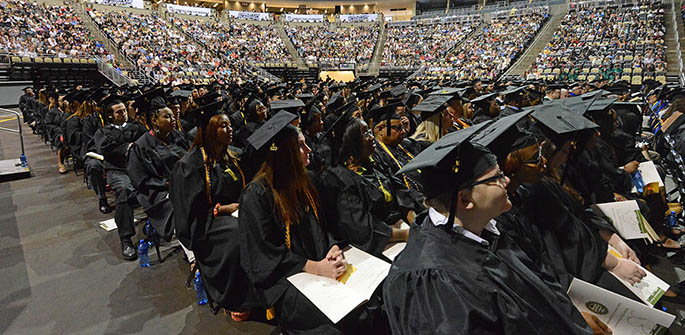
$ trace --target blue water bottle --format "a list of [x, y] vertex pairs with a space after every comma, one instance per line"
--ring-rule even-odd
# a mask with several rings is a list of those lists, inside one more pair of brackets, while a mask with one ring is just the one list
[[638, 193], [641, 194], [644, 192], [644, 183], [641, 174], [639, 170], [637, 170], [631, 174], [631, 177]]
[[145, 224], [143, 228], [143, 231], [146, 237], [148, 238], [149, 242], [148, 242], [150, 246], [154, 246], [156, 244], [152, 241], [154, 240], [153, 238], [156, 234], [156, 230], [151, 224], [149, 219], [147, 219]]
[[676, 227], [678, 224], [677, 215], [675, 211], [671, 211], [669, 215], [668, 216], [668, 222], [671, 227]]
[[194, 287], [196, 291], [196, 295], [197, 299], [199, 305], [203, 305], [208, 303], [208, 301], [207, 297], [201, 277], [199, 272], [196, 272], [194, 282]]
[[22, 153], [20, 156], [20, 160], [22, 168], [23, 167], [27, 167], [27, 159], [25, 155], [25, 154]]
[[139, 243], [138, 250], [139, 260], [141, 268], [142, 267], [150, 267], [150, 260], [148, 254], [148, 249], [149, 247], [147, 242], [143, 239], [141, 239]]

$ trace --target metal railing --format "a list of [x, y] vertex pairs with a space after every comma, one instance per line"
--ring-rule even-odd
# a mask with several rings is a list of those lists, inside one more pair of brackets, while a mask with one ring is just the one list
[[412, 80], [422, 75], [425, 71], [427, 67], [424, 63], [419, 69], [409, 76], [408, 75], [407, 80]]
[[18, 126], [18, 130], [2, 127], [0, 127], [0, 131], [2, 131], [19, 134], [21, 150], [20, 158], [23, 166], [26, 164], [25, 149], [24, 145], [22, 128], [21, 121], [21, 114], [18, 112], [2, 108], [0, 108], [0, 113], [9, 114], [15, 115], [17, 122]]
[[[683, 63], [681, 47], [679, 34], [678, 29], [678, 20], [683, 18], [676, 16], [676, 10], [675, 1], [671, 1], [672, 15], [673, 25], [675, 33], [674, 39], [675, 39], [676, 52], [678, 63], [678, 71], [679, 82], [681, 86], [685, 85], [685, 73], [683, 73]], [[678, 11], [680, 14], [681, 9], [678, 7]]]
[[118, 86], [129, 85], [133, 85], [133, 81], [129, 78], [125, 76], [116, 69], [110, 64], [104, 61], [100, 58], [97, 58], [97, 62], [96, 60], [98, 70], [105, 76]]

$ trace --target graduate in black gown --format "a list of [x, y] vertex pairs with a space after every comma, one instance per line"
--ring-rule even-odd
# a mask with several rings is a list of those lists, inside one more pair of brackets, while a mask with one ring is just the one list
[[266, 118], [266, 112], [267, 110], [263, 103], [258, 99], [255, 98], [247, 102], [245, 109], [245, 115], [244, 122], [246, 123], [236, 130], [234, 145], [240, 148], [245, 148], [247, 144], [247, 138], [251, 136], [254, 131], [261, 126]]
[[339, 163], [327, 169], [322, 176], [324, 206], [330, 210], [329, 216], [330, 230], [337, 239], [347, 241], [358, 248], [378, 257], [382, 257], [382, 252], [390, 242], [406, 241], [409, 229], [400, 229], [401, 222], [411, 222], [414, 216], [413, 203], [409, 202], [411, 209], [402, 209], [398, 204], [398, 197], [408, 197], [408, 190], [398, 190], [401, 186], [396, 177], [384, 175], [369, 158], [372, 154], [375, 142], [365, 122], [358, 119], [351, 119], [344, 133]]
[[173, 167], [185, 154], [190, 147], [190, 143], [183, 132], [175, 129], [177, 123], [170, 108], [166, 107], [163, 98], [158, 98], [163, 100], [153, 99], [149, 107], [142, 111], [148, 115], [148, 123], [153, 129], [147, 132], [134, 142], [130, 149], [127, 168], [127, 173], [138, 193], [138, 199], [152, 225], [160, 236], [169, 241], [173, 234], [174, 228], [172, 223], [173, 207], [169, 197], [169, 181]]
[[110, 96], [102, 103], [105, 107], [105, 114], [111, 122], [94, 134], [94, 140], [97, 153], [104, 157], [103, 165], [107, 176], [107, 181], [114, 191], [116, 196], [116, 205], [114, 217], [121, 243], [121, 249], [122, 257], [127, 260], [133, 260], [137, 258], [137, 251], [131, 240], [135, 234], [133, 210], [137, 203], [137, 192], [126, 172], [129, 149], [137, 139], [145, 133], [146, 129], [138, 123], [128, 121], [128, 114], [122, 98], [118, 96]]
[[[374, 115], [374, 125], [373, 130], [377, 143], [373, 158], [378, 163], [384, 166], [385, 170], [394, 174], [415, 157], [418, 153], [416, 149], [417, 145], [410, 140], [405, 138], [407, 134], [406, 128], [402, 122], [403, 118], [397, 113], [396, 108], [401, 106], [398, 103], [385, 106]], [[400, 176], [406, 189], [415, 192], [417, 197], [421, 198], [422, 187], [419, 180], [419, 175], [417, 171], [413, 171]]]
[[53, 91], [48, 94], [49, 98], [49, 102], [48, 111], [45, 116], [44, 121], [44, 129], [46, 137], [53, 147], [57, 148], [58, 164], [58, 171], [60, 174], [64, 174], [68, 172], [64, 165], [64, 161], [68, 152], [68, 148], [64, 141], [62, 125], [63, 122], [69, 114], [64, 115], [69, 111], [64, 109], [65, 106], [62, 99], [64, 95], [56, 91]]
[[241, 263], [249, 278], [256, 286], [263, 300], [264, 305], [269, 308], [268, 316], [276, 317], [282, 329], [290, 334], [305, 333], [333, 334], [338, 333], [368, 333], [372, 330], [373, 316], [368, 303], [349, 314], [335, 325], [308, 300], [286, 278], [302, 271], [335, 279], [344, 273], [346, 267], [339, 242], [329, 238], [323, 208], [320, 204], [319, 195], [306, 171], [310, 149], [306, 145], [304, 138], [298, 130], [290, 124], [297, 116], [283, 110], [269, 120], [248, 139], [255, 150], [266, 150], [266, 160], [252, 182], [248, 184], [241, 197], [239, 221], [240, 229]]
[[174, 166], [170, 183], [170, 198], [174, 208], [174, 224], [178, 238], [183, 245], [194, 252], [195, 260], [206, 287], [208, 295], [218, 306], [229, 310], [234, 319], [243, 320], [247, 318], [249, 309], [262, 306], [241, 267], [238, 221], [231, 215], [238, 211], [240, 194], [248, 181], [240, 165], [238, 148], [228, 146], [232, 143], [232, 130], [228, 116], [221, 112], [222, 101], [200, 107], [197, 111], [200, 124], [192, 147], [184, 157]]
[[91, 186], [99, 201], [98, 207], [101, 213], [105, 214], [110, 213], [113, 209], [108, 202], [106, 192], [106, 184], [103, 161], [95, 158], [88, 155], [89, 152], [96, 153], [97, 151], [94, 138], [95, 133], [100, 129], [104, 128], [105, 124], [102, 112], [106, 106], [102, 105], [99, 100], [90, 100], [84, 108], [79, 107], [81, 110], [80, 118], [82, 119], [82, 126], [81, 130], [82, 144], [80, 153], [79, 153], [84, 165], [84, 171], [88, 184]]
[[[567, 296], [566, 291], [554, 278], [541, 277], [533, 263], [506, 234], [499, 233], [491, 219], [511, 209], [506, 190], [509, 179], [500, 171], [495, 157], [484, 147], [468, 142], [469, 137], [481, 128], [479, 125], [440, 140], [419, 155], [399, 172], [421, 168], [427, 205], [431, 207], [420, 224], [413, 226], [406, 247], [395, 259], [384, 286], [384, 299], [394, 334], [592, 334], [592, 330]], [[598, 320], [588, 316], [593, 323]]]

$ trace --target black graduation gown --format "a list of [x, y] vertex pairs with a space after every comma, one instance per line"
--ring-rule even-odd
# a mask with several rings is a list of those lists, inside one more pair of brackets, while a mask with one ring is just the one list
[[62, 117], [64, 113], [56, 107], [52, 107], [54, 108], [49, 109], [44, 118], [44, 122], [43, 127], [44, 131], [44, 135], [49, 142], [53, 144], [53, 146], [58, 147], [61, 145], [60, 137], [62, 134], [62, 130], [61, 125]]
[[428, 216], [422, 224], [413, 226], [405, 249], [397, 256], [385, 281], [384, 298], [393, 334], [593, 334], [567, 296], [565, 289], [550, 278], [539, 277], [530, 261], [504, 234], [497, 238], [493, 237], [489, 248], [464, 236], [460, 232], [434, 226]]
[[584, 150], [581, 154], [568, 162], [564, 170], [564, 180], [568, 181], [573, 187], [583, 197], [586, 206], [598, 203], [610, 202], [614, 201], [614, 196], [612, 190], [612, 182], [608, 176], [604, 174], [599, 164], [600, 158], [596, 156], [599, 154], [596, 150]]
[[311, 150], [309, 155], [310, 163], [307, 167], [308, 170], [315, 172], [321, 172], [331, 164], [332, 160], [332, 150], [326, 141], [322, 141], [322, 133], [320, 133], [315, 136], [304, 135], [306, 144]]
[[612, 231], [610, 224], [588, 211], [583, 211], [557, 183], [550, 180], [546, 179], [536, 183], [524, 185], [519, 188], [512, 200], [521, 208], [519, 215], [527, 218], [529, 222], [536, 226], [540, 237], [528, 236], [528, 239], [539, 239], [543, 243], [562, 284], [568, 286], [573, 277], [595, 284], [605, 270], [602, 266], [607, 252], [607, 244], [598, 233], [600, 229]]
[[321, 194], [324, 206], [329, 210], [328, 222], [332, 233], [337, 239], [346, 241], [362, 250], [377, 256], [382, 256], [382, 252], [389, 242], [392, 235], [392, 225], [397, 219], [396, 217], [390, 218], [383, 216], [377, 216], [386, 214], [381, 209], [387, 205], [382, 193], [377, 191], [378, 185], [370, 184], [368, 180], [356, 174], [343, 166], [328, 167], [321, 176], [323, 188]]
[[615, 129], [612, 133], [605, 136], [603, 138], [606, 142], [612, 146], [618, 164], [622, 166], [632, 161], [644, 162], [646, 159], [641, 153], [640, 149], [636, 148], [636, 142], [634, 137], [619, 129]]
[[88, 152], [96, 152], [94, 137], [95, 133], [100, 129], [104, 127], [103, 122], [98, 112], [94, 112], [83, 119], [82, 128], [82, 141], [83, 145], [82, 147], [81, 156], [85, 159], [85, 154]]
[[298, 223], [291, 225], [290, 230], [291, 249], [285, 245], [286, 224], [275, 218], [273, 193], [260, 179], [250, 182], [242, 194], [239, 219], [240, 233], [241, 263], [249, 278], [255, 285], [262, 298], [265, 307], [274, 307], [281, 327], [291, 334], [304, 333], [319, 334], [356, 333], [366, 334], [374, 325], [380, 310], [378, 300], [374, 299], [349, 314], [335, 325], [287, 280], [287, 277], [301, 272], [307, 260], [322, 260], [337, 241], [329, 237], [326, 225], [318, 220], [314, 212], [310, 209], [303, 213]]
[[[388, 152], [384, 149], [380, 142], [377, 142], [376, 148], [373, 157], [374, 161], [382, 165], [385, 171], [389, 171], [393, 175], [397, 173], [402, 167], [411, 161], [416, 154], [415, 149], [416, 144], [408, 139], [404, 139], [398, 146], [386, 146]], [[414, 192], [418, 192], [417, 196], [422, 197], [423, 187], [420, 182], [420, 176], [419, 172], [415, 170], [397, 177], [401, 180], [403, 185]]]
[[71, 115], [64, 120], [64, 136], [65, 142], [73, 156], [75, 158], [82, 161], [82, 157], [81, 155], [83, 144], [83, 140], [84, 138], [82, 132], [83, 124], [83, 120], [79, 117]]
[[184, 134], [178, 130], [174, 130], [168, 135], [166, 144], [150, 132], [144, 134], [130, 147], [127, 169], [127, 173], [138, 192], [138, 201], [143, 208], [149, 219], [151, 224], [164, 239], [170, 240], [173, 234], [172, 218], [173, 214], [173, 207], [169, 197], [169, 190], [168, 183], [173, 168], [177, 161], [181, 159], [190, 146]]
[[126, 122], [123, 126], [119, 127], [110, 124], [98, 130], [94, 136], [94, 140], [98, 153], [104, 156], [104, 166], [105, 170], [114, 170], [125, 171], [127, 167], [127, 159], [129, 146], [146, 132], [145, 128], [136, 122]]
[[221, 307], [231, 310], [242, 310], [261, 306], [254, 289], [241, 267], [238, 222], [233, 216], [213, 216], [213, 210], [216, 204], [226, 205], [238, 202], [243, 182], [238, 169], [232, 161], [216, 164], [209, 169], [211, 185], [212, 205], [208, 201], [206, 189], [206, 172], [201, 151], [198, 147], [193, 147], [174, 167], [172, 172], [169, 195], [174, 209], [174, 225], [178, 239], [188, 248], [193, 251], [209, 296]]

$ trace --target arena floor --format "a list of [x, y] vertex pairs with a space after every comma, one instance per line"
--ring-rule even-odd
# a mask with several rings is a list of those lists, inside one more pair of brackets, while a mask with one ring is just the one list
[[[121, 259], [116, 231], [107, 232], [98, 226], [100, 221], [111, 218], [113, 214], [103, 215], [97, 210], [97, 200], [93, 192], [85, 188], [82, 173], [59, 175], [56, 168], [57, 158], [38, 136], [30, 133], [24, 135], [26, 152], [33, 176], [29, 179], [0, 183], [0, 287], [0, 334], [271, 334], [275, 328], [267, 324], [255, 322], [233, 322], [228, 315], [212, 315], [208, 307], [196, 305], [194, 289], [183, 286], [189, 269], [181, 251], [171, 255], [164, 263], [141, 270], [137, 262], [128, 262]], [[19, 157], [19, 143], [17, 135], [0, 132], [0, 160]], [[15, 122], [0, 118], [0, 127], [17, 127]], [[152, 251], [149, 255], [154, 262], [157, 258]]]
[[[32, 172], [32, 178], [0, 183], [0, 296], [0, 334], [279, 334], [278, 329], [268, 324], [257, 322], [234, 322], [225, 314], [212, 315], [207, 306], [196, 305], [194, 289], [183, 286], [189, 269], [181, 252], [166, 251], [167, 261], [142, 270], [136, 262], [124, 262], [119, 255], [119, 242], [115, 231], [107, 232], [98, 226], [101, 221], [111, 218], [113, 214], [103, 215], [97, 210], [97, 201], [93, 192], [85, 188], [82, 174], [58, 175], [56, 154], [36, 135], [31, 134], [24, 134], [27, 156]], [[656, 274], [669, 283], [677, 283], [685, 278], [685, 271], [674, 266], [664, 257], [653, 269]], [[18, 136], [0, 131], [0, 159], [17, 158], [19, 151]], [[663, 303], [668, 312], [679, 316], [671, 329], [671, 334], [685, 334], [682, 320], [685, 316], [685, 305]], [[0, 127], [16, 127], [15, 121], [0, 117]], [[156, 257], [151, 250], [150, 256], [154, 263]]]

